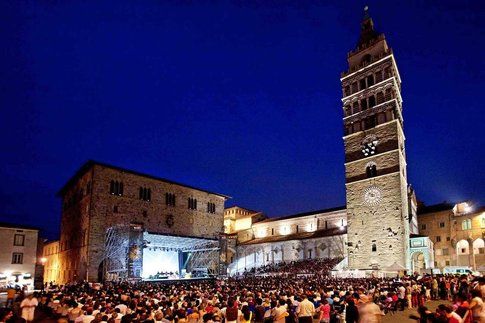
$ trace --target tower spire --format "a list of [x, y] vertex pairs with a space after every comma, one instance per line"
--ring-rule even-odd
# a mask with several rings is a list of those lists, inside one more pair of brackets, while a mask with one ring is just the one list
[[369, 7], [366, 5], [364, 8], [364, 15], [363, 20], [369, 19], [370, 18], [369, 11]]
[[359, 49], [365, 47], [379, 36], [380, 33], [374, 30], [374, 26], [372, 18], [370, 16], [369, 11], [369, 7], [365, 5], [364, 10], [364, 14], [363, 19], [361, 23], [361, 30], [359, 40], [357, 46]]

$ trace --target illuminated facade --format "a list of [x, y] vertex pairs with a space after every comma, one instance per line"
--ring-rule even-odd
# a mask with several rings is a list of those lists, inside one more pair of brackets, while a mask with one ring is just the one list
[[427, 207], [422, 207], [419, 212], [419, 225], [421, 234], [429, 236], [434, 243], [434, 255], [435, 267], [442, 269], [447, 266], [463, 266], [470, 267], [476, 270], [485, 271], [485, 208], [474, 206], [469, 202], [463, 202], [455, 205], [445, 203]]
[[42, 262], [44, 266], [44, 275], [43, 279], [44, 283], [47, 282], [59, 282], [59, 274], [60, 270], [59, 263], [59, 241], [58, 240], [50, 242], [44, 244], [42, 254]]
[[17, 225], [13, 225], [5, 223], [0, 223], [0, 286], [9, 284], [14, 285], [16, 284], [20, 286], [27, 285], [29, 289], [34, 288], [34, 280], [36, 269], [37, 260], [38, 234], [39, 230], [34, 228]]
[[[254, 223], [250, 226], [225, 232], [237, 236], [237, 247], [233, 256], [233, 260], [229, 269], [231, 274], [277, 262], [319, 258], [339, 258], [343, 259], [347, 256], [346, 249], [347, 237], [346, 233], [347, 227], [346, 211], [344, 207], [297, 214], [276, 218], [268, 218]], [[225, 213], [225, 220], [231, 216], [230, 212]]]

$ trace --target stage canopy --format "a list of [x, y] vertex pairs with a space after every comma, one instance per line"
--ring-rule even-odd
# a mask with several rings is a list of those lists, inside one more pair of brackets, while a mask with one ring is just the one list
[[156, 279], [156, 277], [160, 277], [160, 273], [167, 273], [172, 279], [176, 274], [180, 278], [193, 277], [199, 275], [198, 277], [217, 274], [219, 263], [219, 240], [195, 237], [164, 235], [153, 233], [143, 232], [143, 262], [142, 279]]
[[143, 237], [144, 242], [147, 249], [155, 251], [156, 250], [165, 251], [198, 252], [204, 251], [219, 250], [219, 243], [217, 239], [200, 238], [180, 236], [166, 235], [144, 232]]

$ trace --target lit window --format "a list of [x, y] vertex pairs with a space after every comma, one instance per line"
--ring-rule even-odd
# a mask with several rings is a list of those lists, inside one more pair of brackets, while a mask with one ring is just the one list
[[463, 219], [462, 225], [462, 229], [465, 230], [470, 230], [471, 228], [471, 220], [469, 219], [465, 219], [464, 221]]

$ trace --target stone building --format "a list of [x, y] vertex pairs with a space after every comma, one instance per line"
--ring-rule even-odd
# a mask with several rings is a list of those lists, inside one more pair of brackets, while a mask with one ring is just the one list
[[[227, 232], [237, 237], [237, 245], [235, 257], [229, 269], [231, 273], [243, 272], [252, 268], [278, 262], [318, 258], [346, 258], [347, 223], [345, 206], [333, 209], [321, 210], [297, 214], [276, 218], [268, 218], [254, 223], [249, 227], [243, 227]], [[224, 218], [231, 216], [229, 211]]]
[[59, 275], [60, 271], [59, 264], [59, 240], [48, 242], [44, 244], [42, 254], [42, 262], [44, 266], [43, 275], [43, 279], [44, 283], [47, 282], [59, 282]]
[[401, 80], [393, 53], [386, 40], [384, 34], [377, 32], [374, 28], [373, 22], [366, 12], [362, 22], [360, 36], [356, 48], [347, 55], [349, 68], [347, 72], [342, 73], [341, 80], [343, 93], [345, 164], [348, 231], [348, 245], [349, 265], [350, 269], [382, 269], [395, 263], [404, 268], [410, 268], [409, 247], [410, 228], [408, 198], [408, 189], [402, 113]]
[[34, 279], [36, 272], [36, 266], [39, 262], [37, 255], [39, 229], [33, 227], [4, 223], [0, 223], [0, 286], [4, 286], [8, 284], [16, 284], [20, 286], [26, 285], [30, 289], [34, 288]]
[[[227, 196], [149, 175], [90, 160], [83, 165], [58, 193], [62, 201], [61, 232], [59, 244], [59, 271], [58, 281], [62, 283], [73, 280], [86, 279], [93, 281], [103, 279], [106, 254], [106, 235], [109, 228], [128, 228], [129, 239], [142, 239], [141, 232], [146, 232], [176, 236], [195, 237], [216, 239], [223, 230], [223, 218], [224, 204]], [[139, 261], [130, 276], [139, 277], [141, 265]], [[137, 254], [136, 259], [142, 258]]]
[[420, 233], [429, 236], [434, 243], [434, 255], [435, 267], [442, 269], [446, 266], [467, 266], [480, 271], [485, 271], [485, 208], [472, 205], [470, 202], [463, 202], [454, 205], [446, 203], [425, 207], [424, 206], [419, 209], [419, 219]]

